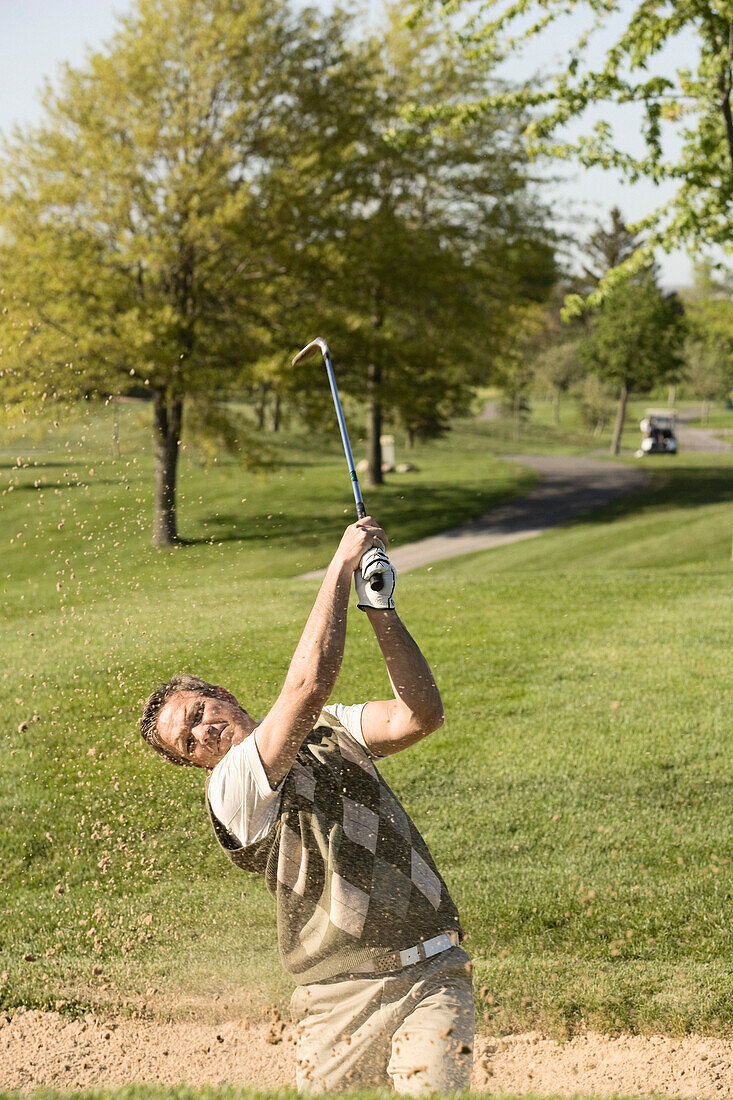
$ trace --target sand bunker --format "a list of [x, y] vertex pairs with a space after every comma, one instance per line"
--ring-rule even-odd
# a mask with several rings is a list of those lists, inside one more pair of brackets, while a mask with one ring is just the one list
[[[264, 1021], [231, 1020], [223, 1024], [171, 1023], [124, 1019], [106, 1021], [91, 1016], [71, 1021], [54, 1012], [19, 1011], [10, 1019], [0, 1016], [0, 1088], [28, 1090], [39, 1086], [72, 1089], [137, 1082], [173, 1084], [279, 1087], [294, 1084], [294, 1037], [290, 1025], [281, 1020], [274, 1009]], [[678, 1097], [733, 1097], [733, 1040], [625, 1036], [611, 1037], [588, 1032], [563, 1043], [532, 1033], [496, 1038], [481, 1035], [476, 1042], [473, 1088], [494, 1093], [583, 1093], [640, 1095], [655, 1093]]]

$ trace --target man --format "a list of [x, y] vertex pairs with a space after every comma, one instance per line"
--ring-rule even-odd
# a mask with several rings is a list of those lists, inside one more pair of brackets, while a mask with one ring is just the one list
[[[378, 772], [375, 761], [416, 743], [443, 723], [441, 698], [428, 664], [394, 609], [395, 574], [385, 552], [386, 534], [370, 516], [349, 525], [330, 564], [274, 705], [262, 721], [255, 721], [228, 691], [187, 675], [178, 676], [149, 696], [141, 721], [142, 736], [171, 762], [208, 769], [207, 804], [217, 838], [236, 867], [263, 875], [276, 901], [280, 958], [297, 983], [290, 1008], [297, 1027], [297, 1084], [301, 1091], [385, 1085], [390, 1079], [398, 1093], [467, 1089], [471, 1072], [474, 1023], [470, 960], [458, 945], [462, 935], [457, 910], [419, 832]], [[356, 584], [358, 606], [366, 612], [382, 652], [394, 697], [355, 706], [327, 705], [341, 665], [352, 576]]]

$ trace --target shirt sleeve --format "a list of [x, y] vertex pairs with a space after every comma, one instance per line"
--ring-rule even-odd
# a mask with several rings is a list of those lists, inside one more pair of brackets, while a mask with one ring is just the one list
[[209, 781], [208, 796], [212, 811], [216, 817], [237, 839], [243, 847], [254, 844], [265, 837], [277, 821], [284, 778], [275, 790], [270, 787], [257, 748], [253, 732], [241, 744], [231, 748], [213, 770]]
[[362, 730], [362, 713], [366, 702], [349, 706], [341, 704], [331, 704], [323, 709], [339, 721], [354, 739], [375, 759], [379, 759], [367, 745]]

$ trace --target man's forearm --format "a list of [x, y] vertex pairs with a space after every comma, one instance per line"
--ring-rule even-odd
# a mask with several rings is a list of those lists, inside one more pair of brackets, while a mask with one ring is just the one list
[[369, 517], [365, 517], [347, 528], [327, 570], [314, 605], [293, 656], [285, 686], [306, 684], [315, 685], [318, 695], [323, 686], [326, 699], [334, 686], [340, 668], [345, 641], [347, 612], [353, 575], [365, 551], [373, 546], [376, 540], [386, 541], [385, 532]]
[[366, 613], [373, 628], [384, 659], [395, 697], [414, 714], [417, 719], [426, 726], [436, 728], [442, 723], [443, 715], [442, 701], [432, 672], [419, 647], [394, 610], [369, 610]]
[[347, 612], [353, 574], [366, 550], [373, 545], [375, 539], [386, 540], [385, 532], [369, 516], [347, 527], [329, 566], [290, 662], [284, 685], [273, 706], [255, 731], [256, 745], [270, 785], [274, 787], [289, 770], [303, 741], [333, 689], [341, 666], [345, 641]]
[[291, 661], [286, 681], [311, 682], [323, 692], [326, 699], [331, 694], [340, 669], [345, 644], [347, 613], [350, 594], [352, 571], [345, 565], [332, 561], [327, 571]]
[[351, 575], [349, 568], [332, 564], [327, 572], [290, 663], [283, 687], [274, 705], [255, 733], [257, 748], [268, 780], [272, 789], [290, 769], [304, 738], [313, 726], [335, 683], [341, 664], [345, 640], [346, 613], [350, 589]]

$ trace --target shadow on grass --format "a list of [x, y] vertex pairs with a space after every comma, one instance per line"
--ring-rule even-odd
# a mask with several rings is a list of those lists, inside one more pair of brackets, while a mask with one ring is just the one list
[[[379, 521], [392, 536], [395, 545], [406, 543], [479, 516], [512, 498], [516, 494], [510, 489], [464, 489], [449, 485], [426, 489], [424, 483], [409, 485], [400, 483], [369, 490], [370, 504]], [[315, 514], [310, 510], [273, 515], [261, 512], [249, 515], [230, 513], [209, 513], [201, 522], [208, 531], [207, 535], [181, 538], [180, 543], [186, 547], [209, 543], [252, 542], [262, 541], [266, 537], [268, 542], [307, 543], [317, 527], [319, 535], [328, 532], [337, 539], [346, 525], [355, 519], [352, 504], [344, 494], [343, 507]], [[519, 492], [525, 491], [535, 480], [530, 477], [519, 485]]]
[[[534, 529], [541, 523], [549, 527], [568, 524], [602, 525], [620, 519], [666, 508], [690, 508], [733, 501], [733, 480], [729, 466], [646, 470], [651, 480], [609, 501], [606, 487], [581, 486], [571, 477], [556, 483], [551, 499], [526, 503], [527, 515], [523, 515], [522, 496], [533, 482], [521, 484], [516, 492], [463, 490], [447, 485], [426, 490], [424, 485], [389, 485], [369, 492], [376, 513], [386, 530], [398, 536], [393, 545], [399, 546], [460, 524], [462, 528], [481, 527], [480, 518], [505, 502], [516, 502], [519, 509], [496, 523], [496, 527], [514, 531]], [[306, 545], [313, 534], [315, 521], [320, 533], [329, 532], [335, 540], [352, 517], [331, 511], [317, 516], [287, 512], [275, 516], [261, 512], [246, 517], [232, 513], [211, 513], [202, 521], [209, 532], [204, 536], [180, 539], [182, 545], [238, 542]]]
[[119, 485], [120, 483], [117, 479], [111, 478], [101, 478], [95, 477], [93, 482], [82, 480], [54, 481], [45, 481], [34, 484], [29, 483], [14, 486], [14, 492], [40, 492], [52, 490], [66, 490], [95, 487], [102, 485]]
[[[690, 508], [733, 501], [733, 477], [729, 466], [644, 469], [651, 479], [646, 484], [607, 502], [602, 499], [600, 490], [586, 489], [582, 495], [589, 510], [578, 514], [571, 510], [564, 516], [562, 497], [575, 498], [578, 492], [577, 483], [571, 478], [557, 484], [558, 493], [551, 503], [553, 519], [549, 526], [567, 523], [598, 525], [659, 508]], [[393, 544], [401, 545], [450, 528], [457, 524], [468, 524], [513, 498], [518, 500], [533, 482], [519, 485], [519, 496], [513, 492], [464, 490], [447, 485], [426, 490], [424, 484], [406, 485], [386, 485], [368, 492], [378, 517], [387, 530], [400, 537]], [[314, 515], [288, 512], [276, 517], [261, 512], [247, 517], [231, 513], [211, 513], [202, 520], [209, 532], [204, 536], [181, 539], [182, 545], [261, 541], [266, 537], [272, 543], [306, 541], [313, 534]], [[315, 516], [320, 531], [329, 530], [336, 538], [348, 520], [340, 512]], [[515, 516], [506, 520], [513, 530], [536, 527], [537, 517], [532, 510], [523, 524]]]
[[577, 523], [600, 524], [648, 511], [666, 508], [689, 509], [702, 506], [733, 502], [733, 469], [729, 466], [711, 467], [686, 467], [675, 469], [649, 470], [650, 478], [646, 485], [624, 496], [593, 512], [578, 517]]
[[77, 466], [88, 468], [89, 462], [78, 461], [71, 460], [67, 461], [55, 460], [47, 460], [30, 463], [25, 463], [19, 466], [16, 461], [8, 462], [0, 461], [0, 470], [4, 470], [18, 472], [25, 470], [62, 469], [68, 469]]

